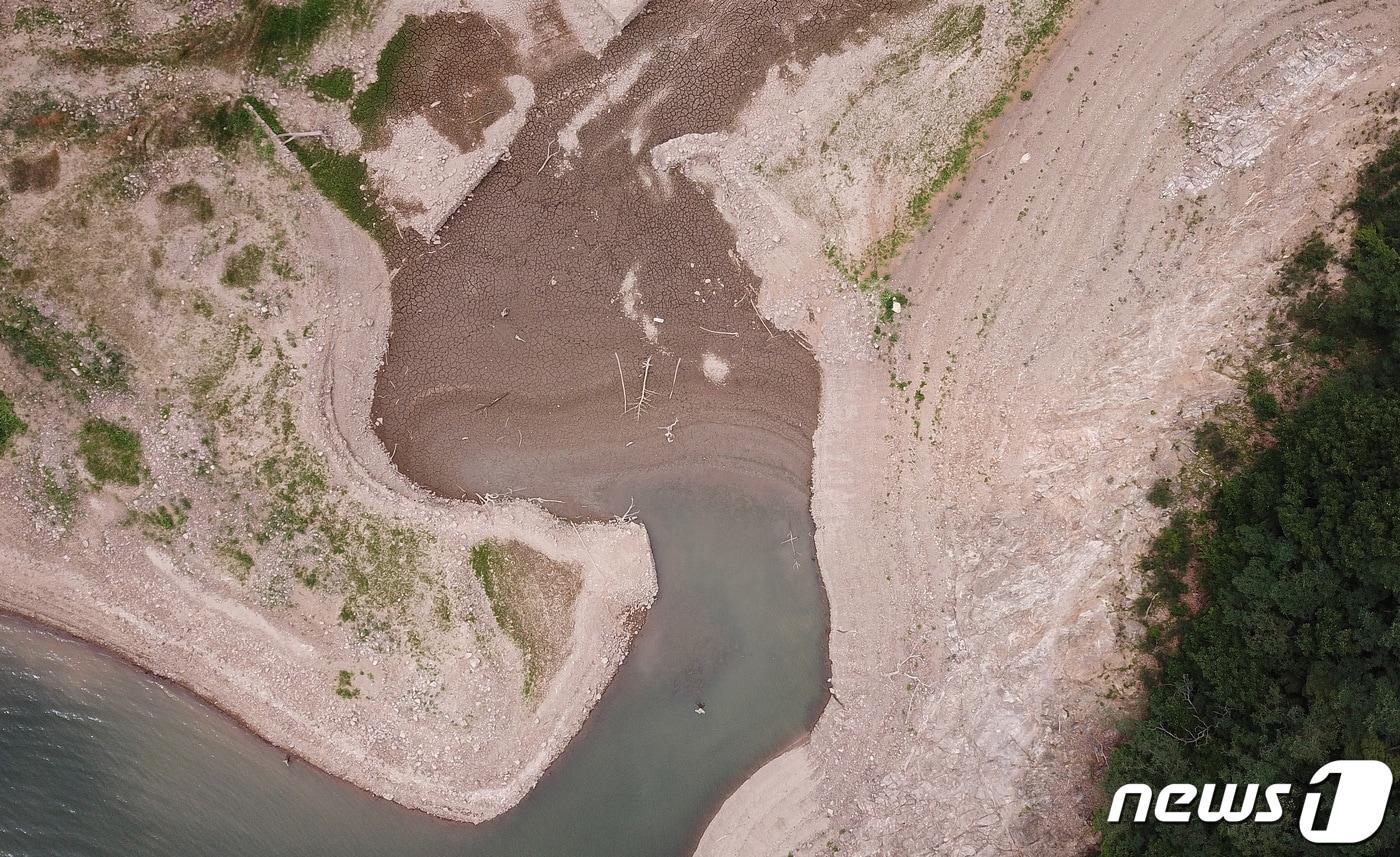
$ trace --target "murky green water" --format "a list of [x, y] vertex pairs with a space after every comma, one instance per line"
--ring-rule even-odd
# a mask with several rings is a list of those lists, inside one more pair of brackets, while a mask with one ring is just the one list
[[731, 492], [690, 487], [639, 491], [635, 495], [652, 538], [662, 591], [631, 654], [581, 734], [521, 807], [479, 828], [434, 820], [378, 800], [303, 765], [284, 766], [281, 755], [207, 706], [90, 648], [22, 623], [0, 620], [0, 855], [318, 855], [478, 855], [496, 857], [664, 857], [689, 853], [705, 820], [738, 781], [808, 725], [824, 700], [826, 609], [816, 571], [806, 496]]

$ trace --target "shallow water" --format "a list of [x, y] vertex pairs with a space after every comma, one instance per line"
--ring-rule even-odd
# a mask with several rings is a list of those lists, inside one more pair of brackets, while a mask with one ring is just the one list
[[648, 488], [634, 493], [652, 539], [662, 592], [619, 675], [565, 755], [518, 808], [480, 828], [444, 822], [394, 806], [301, 764], [284, 765], [282, 755], [201, 702], [86, 646], [17, 621], [0, 619], [0, 855], [335, 855], [491, 855], [495, 857], [661, 857], [689, 853], [706, 819], [740, 780], [810, 724], [825, 698], [825, 605], [816, 569], [806, 497], [797, 492], [737, 494], [712, 488]]

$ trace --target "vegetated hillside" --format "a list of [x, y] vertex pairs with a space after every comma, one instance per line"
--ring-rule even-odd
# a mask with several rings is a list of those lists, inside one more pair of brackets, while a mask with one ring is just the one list
[[[1145, 711], [1108, 763], [1105, 800], [1123, 783], [1261, 783], [1294, 783], [1281, 823], [1108, 823], [1101, 813], [1102, 855], [1283, 855], [1321, 850], [1299, 836], [1297, 816], [1310, 775], [1329, 759], [1373, 758], [1400, 769], [1400, 412], [1400, 143], [1398, 138], [1363, 171], [1352, 209], [1356, 227], [1339, 268], [1323, 236], [1311, 237], [1281, 271], [1279, 287], [1293, 294], [1286, 330], [1294, 353], [1250, 374], [1248, 408], [1206, 423], [1197, 434], [1198, 453], [1215, 474], [1203, 504], [1180, 507], [1142, 564], [1154, 582], [1138, 607], [1155, 619], [1146, 637], [1159, 666], [1148, 675]], [[1380, 832], [1347, 854], [1390, 854], [1400, 847], [1400, 802], [1392, 801]], [[1170, 493], [1160, 485], [1153, 500], [1168, 506]]]

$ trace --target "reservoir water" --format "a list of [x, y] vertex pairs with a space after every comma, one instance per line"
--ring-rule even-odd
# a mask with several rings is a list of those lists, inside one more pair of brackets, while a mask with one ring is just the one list
[[0, 619], [0, 855], [120, 855], [124, 857], [425, 855], [491, 857], [668, 857], [690, 853], [708, 817], [745, 776], [805, 731], [819, 712], [826, 696], [826, 604], [817, 574], [807, 495], [793, 489], [652, 485], [631, 492], [651, 536], [662, 592], [623, 666], [579, 736], [520, 807], [479, 827], [439, 821], [378, 799], [303, 764], [285, 765], [281, 753], [193, 697], [84, 644], [16, 620]]

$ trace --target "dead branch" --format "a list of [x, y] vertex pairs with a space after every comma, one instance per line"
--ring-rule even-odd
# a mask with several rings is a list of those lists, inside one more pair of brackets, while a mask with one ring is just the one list
[[672, 443], [674, 440], [674, 430], [679, 421], [679, 418], [675, 418], [669, 425], [657, 427], [664, 432], [667, 443]]
[[562, 150], [562, 146], [558, 151], [554, 147], [554, 143], [551, 142], [546, 156], [544, 160], [537, 171], [537, 175], [543, 172], [552, 158]]
[[615, 351], [615, 360], [617, 364], [622, 390], [623, 404], [623, 408], [621, 413], [625, 415], [629, 409], [629, 400], [626, 388], [625, 379], [618, 354]]
[[487, 403], [478, 406], [474, 409], [474, 413], [480, 412], [490, 408], [501, 401], [509, 395], [509, 391], [508, 391], [501, 394], [491, 401]]
[[276, 134], [275, 137], [279, 142], [288, 143], [298, 139], [311, 138], [324, 138], [325, 132], [321, 130], [314, 131], [286, 132]]
[[631, 523], [636, 520], [635, 503], [634, 499], [629, 498], [629, 507], [623, 514], [615, 516], [610, 520], [615, 523]]
[[646, 405], [648, 405], [650, 400], [650, 391], [648, 390], [649, 374], [652, 361], [652, 357], [648, 356], [643, 362], [644, 372], [641, 389], [638, 400], [634, 408], [635, 416], [634, 418], [637, 422]]
[[788, 330], [787, 333], [798, 345], [806, 350], [810, 353], [814, 353], [813, 349], [806, 338], [805, 334], [800, 331]]

